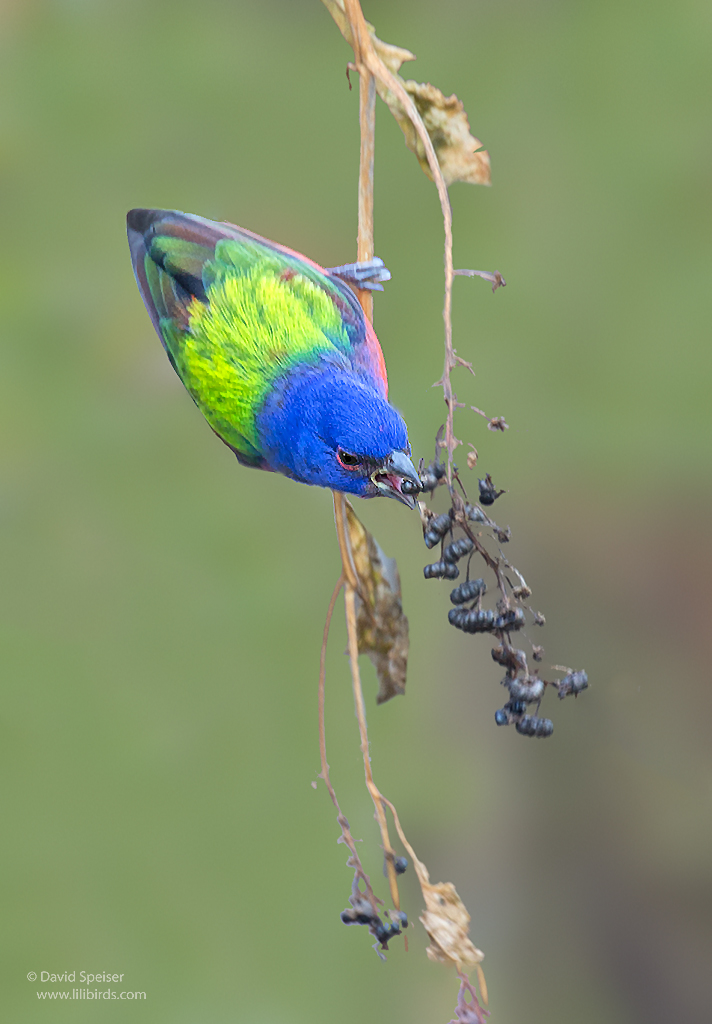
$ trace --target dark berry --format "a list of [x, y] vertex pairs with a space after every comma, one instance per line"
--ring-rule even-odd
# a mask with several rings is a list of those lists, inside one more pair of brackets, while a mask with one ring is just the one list
[[490, 474], [487, 474], [484, 480], [479, 479], [479, 500], [482, 505], [492, 505], [497, 498], [505, 492], [502, 490], [497, 490], [494, 485]]
[[460, 559], [473, 550], [474, 546], [474, 542], [468, 537], [461, 537], [446, 547], [443, 553], [443, 559], [447, 562], [455, 563]]
[[553, 723], [548, 719], [544, 719], [533, 716], [525, 715], [521, 720], [516, 723], [516, 729], [520, 734], [532, 737], [549, 737], [553, 732]]
[[454, 564], [442, 561], [425, 566], [423, 571], [425, 579], [442, 578], [451, 580], [459, 577], [459, 568]]
[[486, 586], [483, 579], [480, 578], [475, 580], [469, 580], [461, 584], [452, 591], [450, 595], [450, 599], [453, 604], [463, 604], [478, 597], [486, 591]]
[[562, 699], [571, 694], [577, 696], [580, 692], [588, 687], [588, 677], [585, 671], [568, 673], [563, 679], [558, 682], [557, 686], [559, 698]]

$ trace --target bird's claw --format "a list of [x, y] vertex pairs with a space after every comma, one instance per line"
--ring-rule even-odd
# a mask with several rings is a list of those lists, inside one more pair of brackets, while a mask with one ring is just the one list
[[391, 274], [380, 258], [376, 257], [372, 259], [335, 267], [327, 268], [328, 273], [341, 279], [351, 286], [363, 289], [383, 291], [383, 283], [391, 279]]

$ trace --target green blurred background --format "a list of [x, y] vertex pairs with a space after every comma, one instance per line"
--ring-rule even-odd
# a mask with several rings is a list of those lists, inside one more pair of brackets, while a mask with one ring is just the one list
[[[358, 89], [349, 93], [344, 72], [350, 52], [319, 1], [5, 0], [0, 9], [0, 125], [2, 345], [0, 490], [2, 706], [2, 1017], [14, 1024], [145, 1020], [159, 1024], [445, 1023], [455, 1007], [454, 975], [425, 959], [421, 926], [381, 964], [363, 930], [339, 924], [351, 880], [327, 793], [310, 785], [317, 772], [316, 681], [322, 622], [338, 565], [329, 494], [240, 468], [204, 423], [167, 364], [132, 281], [123, 218], [132, 205], [177, 208], [239, 223], [333, 265], [355, 257]], [[453, 187], [456, 265], [501, 270], [509, 286], [493, 296], [484, 281], [455, 282], [455, 346], [478, 370], [457, 380], [459, 395], [512, 425], [496, 436], [475, 413], [459, 413], [459, 434], [479, 447], [481, 468], [507, 489], [496, 518], [513, 528], [512, 554], [546, 616], [546, 661], [587, 668], [592, 687], [579, 701], [546, 701], [557, 730], [549, 741], [528, 740], [493, 724], [504, 697], [486, 640], [458, 635], [446, 625], [447, 587], [422, 581], [425, 554], [416, 517], [394, 502], [361, 503], [359, 513], [400, 565], [413, 640], [408, 696], [376, 709], [374, 671], [364, 664], [375, 770], [434, 880], [453, 880], [473, 914], [472, 939], [485, 950], [493, 1023], [527, 1024], [706, 1024], [711, 1018], [710, 657], [710, 157], [712, 14], [703, 0], [601, 0], [595, 3], [368, 0], [363, 7], [382, 38], [412, 49], [420, 58], [405, 73], [458, 93], [492, 158], [494, 188]], [[394, 274], [375, 310], [395, 402], [406, 414], [416, 457], [430, 454], [440, 420], [442, 237], [436, 194], [379, 104], [376, 185], [376, 248]], [[341, 622], [336, 622], [328, 662], [328, 740], [333, 779], [374, 878], [381, 878], [377, 835], [362, 778]], [[124, 988], [148, 993], [145, 1003], [42, 1003], [30, 971], [124, 972]], [[403, 898], [413, 920], [422, 903], [410, 871]]]

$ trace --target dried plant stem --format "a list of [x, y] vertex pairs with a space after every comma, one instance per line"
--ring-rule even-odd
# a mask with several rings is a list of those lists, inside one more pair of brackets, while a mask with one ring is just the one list
[[[356, 716], [358, 722], [367, 788], [373, 800], [382, 841], [391, 898], [396, 911], [401, 908], [394, 864], [395, 856], [390, 841], [382, 797], [374, 781], [371, 767], [365, 709], [358, 662], [358, 643], [355, 599], [360, 589], [348, 535], [346, 520], [346, 500], [344, 494], [333, 492], [336, 528], [343, 568], [341, 580], [330, 605], [329, 620], [333, 611], [333, 603], [342, 583], [344, 587], [348, 643]], [[346, 0], [346, 11], [350, 21], [358, 23], [354, 33], [355, 66], [360, 76], [359, 86], [360, 156], [359, 173], [357, 259], [362, 262], [374, 257], [374, 211], [375, 109], [376, 94], [375, 80], [361, 60], [363, 47], [371, 44], [359, 4], [353, 0]], [[322, 671], [320, 675], [320, 747], [322, 755], [322, 773], [328, 778], [323, 721], [323, 681], [324, 647], [322, 651]], [[373, 320], [373, 295], [369, 289], [357, 289], [358, 297], [367, 318]], [[333, 787], [328, 783], [333, 803], [338, 807]]]
[[[344, 0], [345, 13], [348, 20], [355, 59], [355, 67], [361, 77], [360, 97], [363, 103], [364, 81], [372, 76], [393, 93], [403, 106], [423, 146], [430, 171], [438, 193], [442, 212], [444, 229], [444, 303], [443, 310], [445, 357], [443, 375], [438, 383], [442, 385], [447, 412], [444, 445], [448, 454], [447, 476], [448, 484], [452, 487], [452, 466], [454, 450], [460, 442], [454, 435], [454, 413], [456, 400], [453, 392], [450, 373], [460, 362], [453, 348], [451, 312], [452, 304], [453, 262], [452, 213], [447, 186], [431, 139], [413, 100], [404, 87], [401, 80], [388, 69], [376, 52], [360, 5], [359, 0]], [[362, 172], [364, 146], [362, 137]]]
[[401, 826], [395, 806], [388, 800], [384, 796], [383, 802], [388, 808], [392, 815], [397, 833], [404, 847], [410, 856], [417, 876], [421, 884], [429, 882], [429, 874], [424, 864], [420, 862], [414, 850], [408, 841]]
[[346, 499], [342, 493], [333, 491], [335, 522], [338, 542], [343, 564], [343, 573], [346, 583], [357, 592], [359, 587], [358, 579], [348, 538], [346, 515]]
[[327, 647], [331, 621], [338, 596], [344, 583], [343, 573], [338, 580], [331, 597], [324, 627], [320, 659], [320, 666], [318, 690], [318, 719], [319, 743], [321, 766], [321, 775], [326, 785], [333, 802], [340, 816], [341, 810], [335, 792], [330, 780], [329, 769], [326, 753], [325, 720], [325, 668]]
[[[422, 921], [430, 937], [429, 957], [456, 965], [461, 984], [458, 1002], [458, 1022], [473, 1021], [484, 1024], [484, 1016], [474, 991], [461, 967], [475, 964], [483, 994], [486, 990], [479, 963], [483, 955], [472, 943], [467, 934], [470, 917], [451, 883], [430, 884], [428, 871], [406, 839], [394, 806], [381, 794], [373, 779], [364, 700], [359, 667], [359, 647], [356, 598], [358, 594], [365, 612], [372, 614], [354, 562], [346, 513], [345, 494], [333, 492], [335, 520], [342, 563], [342, 576], [332, 597], [324, 635], [319, 689], [320, 739], [323, 777], [328, 780], [324, 727], [324, 661], [328, 626], [339, 590], [343, 586], [351, 674], [366, 784], [372, 799], [381, 836], [391, 897], [396, 911], [400, 910], [395, 864], [395, 853], [390, 842], [386, 809], [390, 809], [400, 839], [412, 859], [427, 907]], [[445, 364], [441, 381], [447, 410], [444, 441], [438, 443], [447, 450], [447, 482], [455, 502], [453, 454], [460, 441], [454, 436], [454, 411], [458, 404], [451, 385], [450, 373], [458, 364], [473, 369], [453, 350], [451, 316], [453, 271], [452, 246], [452, 215], [447, 187], [433, 144], [417, 109], [402, 80], [391, 72], [378, 55], [358, 0], [323, 0], [354, 52], [354, 64], [349, 66], [360, 74], [359, 115], [361, 135], [358, 206], [358, 260], [365, 261], [374, 257], [374, 212], [375, 96], [382, 87], [396, 97], [411, 121], [423, 147], [440, 200], [444, 225], [445, 292], [443, 314], [445, 329]], [[352, 861], [360, 867], [346, 821], [339, 810], [342, 838], [353, 852]], [[372, 293], [367, 290], [358, 290], [365, 315], [372, 320]], [[331, 783], [327, 782], [333, 802], [339, 808]], [[473, 536], [473, 542], [479, 551], [482, 546]], [[472, 1002], [465, 1000], [470, 993]]]
[[[401, 842], [411, 858], [414, 868], [427, 903], [426, 887], [430, 887], [429, 874], [426, 867], [418, 858], [409, 842], [402, 828], [395, 806], [384, 797], [383, 802], [390, 811], [394, 821], [395, 827]], [[486, 981], [481, 965], [477, 962], [474, 966], [477, 977], [483, 1003], [488, 1006], [488, 993]], [[474, 997], [476, 1006], [476, 994], [471, 986], [467, 976], [458, 966], [457, 975], [461, 982]]]
[[373, 779], [369, 749], [369, 744], [364, 703], [358, 663], [358, 649], [354, 590], [347, 584], [345, 590], [345, 603], [349, 653], [356, 713], [361, 741], [361, 749], [363, 756], [366, 784], [373, 801], [377, 820], [381, 834], [391, 898], [396, 911], [400, 909], [400, 903], [394, 864], [395, 854], [391, 845], [383, 803], [384, 799]]
[[[360, 133], [361, 141], [358, 198], [358, 215], [357, 260], [366, 262], [375, 256], [374, 230], [374, 172], [375, 150], [375, 113], [376, 95], [375, 80], [369, 72], [365, 72], [360, 75]], [[367, 318], [373, 322], [373, 292], [368, 289], [358, 289], [358, 297]]]
[[357, 583], [352, 554], [346, 526], [346, 498], [342, 493], [333, 492], [336, 525], [343, 567], [346, 619], [349, 655], [356, 714], [360, 735], [366, 784], [373, 801], [382, 841], [391, 897], [396, 910], [401, 909], [394, 865], [395, 854], [391, 845], [383, 804], [384, 799], [374, 781], [370, 761], [368, 736], [364, 701], [358, 662], [358, 645], [355, 601], [359, 585], [353, 586], [349, 579], [350, 571], [354, 573], [354, 581]]
[[371, 904], [374, 914], [378, 913], [378, 900], [372, 889], [369, 878], [362, 866], [356, 847], [355, 841], [351, 835], [349, 823], [341, 809], [333, 786], [331, 782], [326, 752], [325, 719], [325, 667], [329, 630], [338, 596], [345, 582], [343, 573], [337, 582], [330, 600], [324, 628], [320, 659], [320, 667], [318, 691], [318, 722], [321, 769], [320, 776], [326, 784], [328, 792], [337, 811], [337, 821], [341, 829], [342, 834], [339, 841], [344, 843], [350, 851], [349, 863], [355, 870], [355, 882], [364, 882], [364, 893]]
[[[473, 542], [476, 550], [495, 575], [500, 592], [505, 606], [509, 608], [511, 604], [505, 583], [500, 560], [493, 558], [481, 542], [478, 536], [470, 527], [464, 515], [460, 513], [457, 518], [457, 522], [461, 527], [465, 533]], [[463, 502], [454, 502], [454, 504], [461, 506]], [[515, 572], [518, 570], [512, 567]]]

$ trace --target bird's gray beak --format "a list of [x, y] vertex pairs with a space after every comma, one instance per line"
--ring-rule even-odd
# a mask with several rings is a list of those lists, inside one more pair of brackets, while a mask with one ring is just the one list
[[415, 495], [421, 491], [420, 479], [411, 461], [404, 451], [398, 450], [391, 453], [387, 458], [382, 467], [372, 474], [371, 479], [382, 495], [393, 498], [406, 504], [409, 508], [414, 509], [416, 504]]

